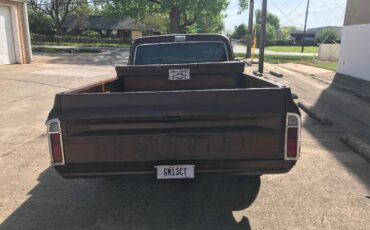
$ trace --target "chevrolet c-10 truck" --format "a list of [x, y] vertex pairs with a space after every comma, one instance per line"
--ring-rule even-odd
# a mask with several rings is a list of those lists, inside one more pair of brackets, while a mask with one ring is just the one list
[[259, 175], [277, 173], [285, 173], [291, 170], [300, 156], [300, 113], [292, 97], [290, 88], [262, 78], [244, 74], [244, 62], [235, 61], [230, 42], [225, 36], [214, 34], [199, 34], [195, 35], [169, 35], [138, 38], [132, 43], [128, 66], [116, 66], [117, 77], [55, 95], [54, 105], [47, 119], [47, 128], [52, 166], [65, 178], [128, 175], [151, 174], [159, 179], [190, 179], [200, 174]]

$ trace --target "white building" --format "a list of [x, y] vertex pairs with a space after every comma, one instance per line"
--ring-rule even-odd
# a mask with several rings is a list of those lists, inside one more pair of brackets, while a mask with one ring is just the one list
[[370, 0], [348, 0], [343, 31], [342, 30], [341, 48], [337, 72], [346, 75], [365, 80], [370, 81]]
[[5, 64], [9, 64], [18, 63], [22, 64], [26, 63], [30, 63], [31, 59], [31, 50], [30, 37], [28, 25], [27, 6], [26, 1], [20, 0], [0, 0], [0, 65]]

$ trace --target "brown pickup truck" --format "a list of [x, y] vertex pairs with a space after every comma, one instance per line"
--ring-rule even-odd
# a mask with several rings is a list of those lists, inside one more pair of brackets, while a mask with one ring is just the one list
[[68, 178], [139, 174], [154, 174], [158, 179], [193, 178], [202, 173], [217, 173], [237, 175], [258, 175], [270, 173], [286, 173], [294, 166], [299, 157], [300, 149], [300, 113], [292, 98], [290, 88], [262, 78], [244, 74], [244, 63], [235, 61], [229, 40], [221, 35], [203, 34], [205, 35], [170, 35], [139, 38], [132, 43], [128, 66], [116, 66], [117, 77], [56, 95], [54, 105], [47, 119], [47, 127], [52, 164], [61, 175]]

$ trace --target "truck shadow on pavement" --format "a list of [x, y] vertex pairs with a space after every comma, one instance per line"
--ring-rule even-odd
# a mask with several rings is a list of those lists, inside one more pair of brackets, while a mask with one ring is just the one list
[[[311, 104], [310, 111], [320, 118], [329, 118], [332, 124], [327, 126], [318, 124], [320, 123], [311, 115], [303, 122], [303, 126], [314, 138], [321, 145], [335, 157], [347, 171], [354, 175], [370, 190], [369, 163], [362, 157], [353, 150], [341, 142], [341, 138], [348, 133], [353, 133], [365, 139], [370, 136], [370, 130], [368, 127], [369, 122], [368, 115], [369, 102], [365, 102], [357, 97], [340, 89], [332, 84], [327, 88], [322, 91], [317, 99], [313, 97], [311, 98], [306, 95], [302, 100]], [[324, 173], [333, 173], [338, 174], [343, 171], [339, 167], [328, 169], [326, 164], [318, 164], [314, 167]], [[336, 75], [333, 81], [339, 81]], [[314, 92], [312, 88], [305, 89]], [[318, 157], [323, 157], [326, 155], [318, 155]], [[302, 138], [303, 142], [305, 140], [303, 136]]]
[[117, 178], [75, 179], [62, 179], [52, 168], [48, 168], [39, 176], [39, 184], [29, 192], [30, 197], [0, 225], [2, 229], [245, 229], [251, 229], [248, 218], [244, 217], [238, 222], [234, 219], [232, 211], [242, 210], [250, 206], [256, 198], [260, 187], [260, 179], [255, 177], [198, 176], [195, 180], [182, 180], [160, 181], [156, 180], [154, 175], [148, 176]]

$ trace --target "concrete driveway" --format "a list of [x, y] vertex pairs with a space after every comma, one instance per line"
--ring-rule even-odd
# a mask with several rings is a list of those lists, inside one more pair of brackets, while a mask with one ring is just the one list
[[[302, 157], [290, 173], [282, 175], [262, 175], [260, 192], [253, 205], [249, 206], [258, 187], [258, 181], [249, 181], [238, 178], [210, 177], [199, 177], [193, 181], [178, 181], [160, 182], [151, 177], [141, 177], [118, 179], [78, 179], [68, 180], [61, 178], [49, 164], [49, 155], [44, 123], [48, 112], [52, 106], [54, 94], [68, 89], [114, 76], [113, 63], [122, 63], [128, 53], [118, 52], [116, 58], [107, 54], [99, 56], [95, 54], [72, 54], [34, 55], [35, 62], [30, 65], [0, 66], [0, 150], [0, 229], [366, 229], [370, 224], [370, 167], [367, 161], [353, 152], [340, 142], [338, 137], [343, 130], [342, 126], [323, 127], [306, 114], [302, 113], [304, 128], [302, 132]], [[285, 81], [296, 89], [300, 99], [313, 99], [306, 92], [319, 96], [326, 88], [321, 83], [298, 78], [291, 74]], [[343, 122], [359, 126], [354, 119], [339, 114], [336, 122]]]

